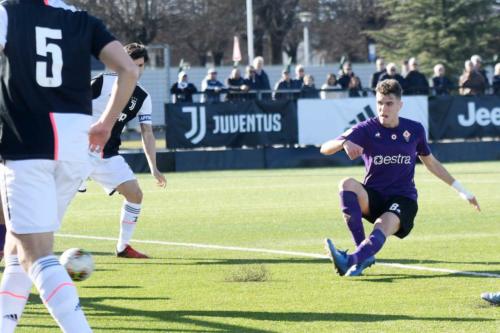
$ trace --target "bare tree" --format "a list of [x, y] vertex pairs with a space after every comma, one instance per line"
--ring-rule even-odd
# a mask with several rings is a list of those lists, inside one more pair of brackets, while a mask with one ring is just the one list
[[337, 61], [341, 56], [346, 55], [351, 61], [366, 61], [368, 52], [368, 43], [371, 39], [363, 32], [366, 30], [379, 30], [385, 25], [387, 13], [380, 7], [378, 0], [344, 0], [330, 1], [322, 1], [316, 12], [317, 20], [313, 21], [311, 30], [315, 30], [318, 37], [316, 47], [324, 49], [327, 53], [328, 61]]
[[178, 24], [174, 26], [170, 25], [166, 38], [175, 48], [184, 43], [187, 47], [183, 48], [185, 52], [190, 52], [182, 58], [189, 58], [192, 53], [199, 64], [203, 66], [211, 59], [216, 66], [221, 64], [228, 50], [232, 46], [233, 36], [242, 34], [245, 30], [245, 0], [185, 0], [177, 3]]
[[169, 19], [169, 13], [175, 6], [177, 1], [173, 0], [72, 0], [71, 3], [78, 7], [86, 10], [93, 15], [105, 21], [111, 32], [124, 42], [137, 41], [148, 44], [155, 40], [160, 29], [164, 27]]
[[[284, 40], [292, 28], [297, 22], [296, 18], [299, 0], [285, 0], [277, 1], [255, 0], [254, 3], [254, 10], [257, 27], [263, 27], [268, 34], [269, 38], [271, 53], [271, 63], [276, 64], [282, 63], [282, 56]], [[261, 50], [258, 44], [256, 48], [257, 51]]]

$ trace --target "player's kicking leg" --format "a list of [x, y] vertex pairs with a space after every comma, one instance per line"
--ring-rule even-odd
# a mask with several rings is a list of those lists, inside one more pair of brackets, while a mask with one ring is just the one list
[[379, 252], [385, 242], [387, 237], [398, 232], [400, 228], [400, 218], [395, 214], [390, 212], [386, 212], [376, 220], [373, 231], [357, 248], [352, 254], [348, 254], [335, 248], [332, 241], [327, 239], [326, 242], [326, 248], [340, 276], [349, 275], [355, 275], [350, 272], [357, 269], [356, 265], [362, 265], [377, 253]]
[[[339, 184], [340, 204], [344, 219], [352, 235], [356, 247], [359, 247], [365, 239], [365, 233], [362, 220], [362, 215], [369, 216], [369, 196], [362, 184], [352, 178], [345, 178]], [[365, 260], [354, 265], [349, 270], [349, 274], [346, 270], [343, 275], [345, 274], [353, 276], [361, 275], [363, 270], [375, 263], [375, 257], [371, 256]], [[325, 246], [327, 253], [335, 264], [334, 255], [335, 252], [332, 240], [327, 239], [325, 242]], [[339, 266], [335, 268], [339, 270]]]
[[136, 179], [124, 182], [115, 189], [125, 198], [121, 209], [120, 222], [120, 232], [116, 252], [118, 257], [129, 258], [150, 258], [145, 254], [141, 253], [130, 246], [130, 242], [136, 227], [140, 213], [143, 196], [142, 192]]

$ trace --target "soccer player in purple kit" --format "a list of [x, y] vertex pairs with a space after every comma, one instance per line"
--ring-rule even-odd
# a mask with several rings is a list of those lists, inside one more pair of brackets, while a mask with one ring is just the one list
[[[410, 233], [418, 209], [414, 175], [417, 156], [431, 173], [458, 191], [460, 196], [465, 199], [479, 211], [480, 207], [474, 195], [465, 189], [444, 167], [432, 154], [427, 142], [424, 128], [420, 123], [398, 116], [403, 104], [401, 100], [402, 88], [396, 80], [388, 79], [378, 83], [376, 89], [377, 116], [356, 125], [337, 138], [326, 142], [321, 147], [321, 154], [330, 155], [344, 149], [351, 160], [362, 157], [365, 165], [366, 175], [363, 184], [352, 178], [343, 179], [339, 185], [341, 207], [345, 220], [357, 247], [352, 254], [338, 250], [330, 239], [325, 239], [325, 248], [339, 274], [343, 276], [360, 276], [364, 269], [375, 263], [375, 254], [380, 251], [388, 236], [394, 235], [402, 239]], [[362, 222], [363, 217], [374, 225], [372, 233], [366, 238]]]

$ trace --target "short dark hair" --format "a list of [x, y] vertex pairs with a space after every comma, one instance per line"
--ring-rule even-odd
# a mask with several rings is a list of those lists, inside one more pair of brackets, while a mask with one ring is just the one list
[[387, 79], [378, 83], [375, 89], [376, 92], [386, 96], [391, 94], [395, 95], [398, 99], [401, 99], [402, 93], [402, 88], [398, 81], [394, 79]]
[[125, 50], [133, 60], [139, 59], [140, 58], [144, 58], [144, 61], [147, 62], [149, 61], [148, 51], [144, 45], [140, 43], [135, 42], [125, 45], [124, 48]]

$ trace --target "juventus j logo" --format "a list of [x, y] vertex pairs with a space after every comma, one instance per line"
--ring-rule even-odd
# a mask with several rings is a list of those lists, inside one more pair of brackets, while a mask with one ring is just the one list
[[129, 110], [133, 110], [135, 107], [137, 103], [137, 99], [136, 97], [132, 97], [130, 100], [130, 103]]
[[200, 108], [192, 106], [188, 107], [183, 107], [182, 112], [191, 114], [191, 129], [185, 133], [185, 137], [189, 140], [194, 144], [198, 144], [206, 135], [206, 111], [204, 106], [198, 107]]

